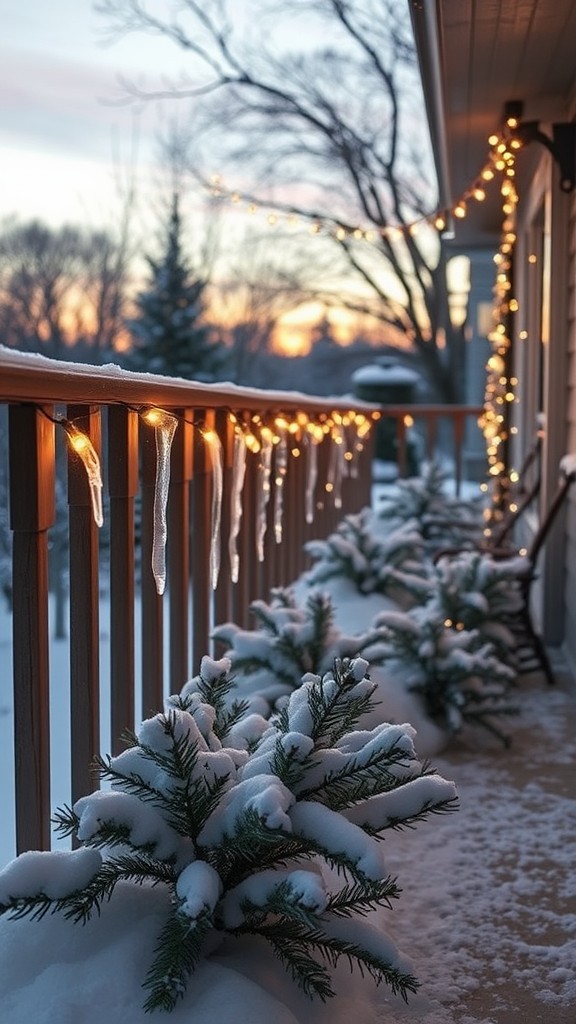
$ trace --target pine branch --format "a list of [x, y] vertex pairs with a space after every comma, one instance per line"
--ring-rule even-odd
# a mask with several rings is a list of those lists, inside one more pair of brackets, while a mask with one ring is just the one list
[[[267, 670], [273, 678], [282, 683], [291, 691], [295, 686], [294, 672], [282, 668], [273, 663], [269, 658], [244, 657], [240, 658], [232, 654], [232, 658], [234, 671], [245, 676], [249, 676], [262, 670]], [[278, 649], [277, 645], [274, 649]]]
[[309, 689], [309, 708], [314, 723], [312, 733], [316, 748], [332, 747], [347, 733], [353, 730], [360, 718], [375, 706], [372, 694], [362, 694], [352, 697], [350, 693], [358, 684], [347, 659], [341, 661], [336, 658], [333, 669], [335, 685], [328, 694], [325, 678]]
[[60, 913], [77, 923], [85, 923], [95, 912], [99, 914], [102, 903], [110, 899], [117, 883], [123, 880], [142, 884], [146, 881], [151, 881], [155, 884], [162, 882], [173, 885], [176, 876], [172, 867], [142, 854], [129, 854], [103, 862], [102, 867], [83, 888], [58, 899], [54, 899], [41, 894], [37, 896], [15, 899], [6, 907], [0, 908], [0, 912], [9, 911], [12, 918], [17, 919], [29, 916], [33, 919], [41, 919], [47, 913]]
[[306, 942], [299, 942], [293, 939], [286, 941], [275, 933], [271, 932], [266, 936], [276, 956], [289, 971], [292, 978], [299, 986], [307, 997], [311, 999], [317, 995], [324, 1003], [335, 994], [330, 981], [330, 975], [327, 969], [312, 959], [310, 955], [310, 945]]
[[347, 886], [331, 897], [325, 911], [339, 917], [352, 917], [357, 914], [363, 916], [376, 909], [383, 906], [392, 910], [392, 900], [398, 899], [403, 890], [398, 886], [395, 878], [389, 877], [376, 881], [368, 881]]
[[310, 645], [310, 659], [313, 666], [312, 671], [317, 671], [327, 647], [329, 631], [334, 621], [334, 609], [330, 600], [323, 594], [311, 594], [306, 603], [306, 608], [312, 620], [312, 639]]
[[[213, 730], [218, 739], [223, 743], [232, 729], [245, 715], [249, 707], [249, 702], [242, 700], [234, 700], [229, 707], [225, 699], [234, 685], [234, 680], [224, 673], [218, 677], [206, 681], [201, 674], [194, 680], [198, 693], [204, 702], [214, 708], [216, 713]], [[183, 696], [176, 696], [171, 698], [172, 707], [188, 712], [194, 703], [194, 693], [188, 693]]]
[[297, 790], [298, 800], [314, 799], [333, 810], [340, 810], [366, 799], [377, 793], [392, 791], [402, 785], [404, 780], [396, 775], [391, 769], [398, 766], [406, 766], [411, 759], [404, 749], [395, 744], [388, 749], [376, 751], [368, 758], [361, 762], [361, 750], [357, 757], [351, 756], [347, 764], [339, 771], [330, 772], [317, 784], [309, 788]]
[[309, 756], [302, 760], [296, 760], [290, 750], [286, 750], [281, 736], [279, 736], [276, 742], [270, 765], [272, 773], [278, 777], [288, 789], [294, 790], [303, 779], [307, 770], [313, 762]]
[[122, 789], [157, 807], [168, 824], [181, 835], [195, 839], [207, 819], [218, 804], [228, 781], [227, 775], [210, 782], [196, 771], [199, 745], [195, 742], [190, 743], [187, 736], [174, 737], [174, 723], [168, 715], [166, 719], [172, 741], [172, 749], [167, 752], [160, 752], [138, 742], [137, 746], [145, 758], [150, 760], [175, 780], [174, 787], [167, 787], [164, 792], [150, 785], [140, 776], [134, 773], [127, 777], [115, 769], [110, 757], [105, 759], [98, 755], [94, 761], [101, 777], [110, 779]]
[[255, 871], [259, 871], [276, 866], [283, 866], [288, 862], [303, 856], [308, 856], [310, 847], [307, 841], [282, 830], [266, 828], [253, 808], [247, 808], [237, 820], [233, 836], [226, 836], [220, 845], [203, 851], [201, 855], [213, 865], [228, 889], [234, 887]]
[[179, 998], [184, 995], [188, 978], [202, 956], [205, 938], [213, 926], [212, 914], [206, 912], [193, 920], [181, 912], [177, 911], [170, 916], [158, 938], [154, 959], [142, 987], [151, 990], [143, 1008], [148, 1012], [157, 1009], [171, 1011]]
[[255, 601], [250, 604], [250, 610], [263, 628], [266, 633], [273, 637], [278, 637], [278, 625], [272, 609], [262, 601]]
[[[393, 994], [399, 994], [406, 1002], [408, 992], [415, 993], [420, 985], [412, 975], [403, 973], [369, 950], [358, 944], [328, 935], [322, 929], [320, 920], [316, 929], [307, 928], [298, 921], [284, 921], [261, 925], [259, 931], [270, 943], [280, 959], [288, 965], [294, 979], [309, 997], [317, 995], [324, 1001], [333, 994], [329, 980], [326, 987], [321, 980], [329, 977], [321, 966], [312, 960], [312, 953], [319, 955], [329, 966], [335, 967], [342, 956], [346, 957], [351, 966], [357, 965], [363, 977], [365, 969], [378, 984], [383, 981], [389, 985]], [[309, 965], [306, 971], [305, 962]]]
[[315, 929], [318, 924], [318, 916], [300, 902], [289, 880], [284, 879], [273, 890], [268, 893], [265, 904], [257, 905], [247, 898], [242, 900], [241, 908], [245, 916], [245, 927], [253, 928], [265, 922], [266, 918], [273, 916], [299, 922], [309, 928]]
[[[385, 827], [397, 831], [414, 828], [417, 824], [426, 820], [430, 814], [441, 814], [452, 813], [458, 810], [459, 805], [457, 797], [447, 800], [425, 805], [420, 811], [411, 815], [400, 818], [390, 817]], [[369, 823], [365, 823], [361, 826], [366, 833], [376, 839], [382, 839], [381, 831], [374, 829]]]
[[63, 838], [77, 835], [80, 820], [78, 816], [71, 807], [65, 804], [61, 807], [56, 809], [51, 819], [55, 827], [55, 831]]

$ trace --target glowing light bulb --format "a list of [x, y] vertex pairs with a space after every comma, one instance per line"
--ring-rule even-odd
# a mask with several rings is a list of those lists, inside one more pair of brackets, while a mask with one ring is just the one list
[[167, 525], [166, 514], [170, 477], [170, 455], [173, 438], [178, 424], [177, 418], [164, 410], [153, 407], [140, 410], [140, 416], [146, 423], [154, 428], [156, 448], [156, 469], [153, 510], [153, 537], [151, 565], [158, 595], [164, 594], [166, 581], [166, 566], [165, 555], [167, 535]]
[[68, 420], [62, 419], [61, 423], [66, 433], [71, 447], [81, 460], [87, 475], [94, 521], [99, 528], [103, 525], [102, 496], [102, 481], [99, 457], [89, 437]]

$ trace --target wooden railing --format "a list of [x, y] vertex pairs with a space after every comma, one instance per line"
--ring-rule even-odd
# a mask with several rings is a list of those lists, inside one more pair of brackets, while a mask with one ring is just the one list
[[[50, 848], [50, 721], [49, 544], [55, 519], [57, 463], [66, 461], [68, 514], [71, 801], [95, 788], [89, 764], [100, 749], [100, 700], [104, 678], [109, 686], [111, 746], [118, 751], [122, 731], [134, 728], [137, 707], [144, 717], [161, 710], [166, 692], [178, 692], [185, 681], [198, 671], [203, 654], [211, 653], [210, 632], [215, 624], [231, 620], [248, 627], [250, 601], [269, 597], [272, 587], [290, 585], [306, 567], [304, 544], [308, 538], [328, 536], [343, 516], [370, 504], [373, 431], [365, 436], [366, 424], [381, 411], [366, 403], [175, 380], [156, 376], [130, 374], [115, 367], [89, 367], [0, 352], [0, 403], [8, 405], [10, 523], [13, 539], [13, 652], [16, 850]], [[237, 582], [232, 583], [229, 548], [234, 438], [241, 425], [258, 433], [266, 424], [289, 439], [288, 465], [283, 485], [282, 537], [274, 528], [275, 486], [267, 506], [263, 561], [256, 559], [256, 521], [262, 483], [261, 454], [247, 450], [242, 515], [237, 542], [240, 563]], [[150, 406], [172, 412], [178, 420], [171, 453], [167, 529], [167, 594], [159, 594], [151, 569], [157, 452], [154, 430], [143, 422], [141, 411]], [[105, 528], [101, 534], [94, 520], [90, 491], [82, 462], [66, 443], [66, 431], [58, 428], [62, 416], [84, 432], [100, 454], [104, 474]], [[215, 590], [211, 585], [210, 568], [214, 471], [205, 432], [216, 431], [223, 451], [223, 497], [221, 507], [221, 570]], [[480, 411], [471, 408], [421, 407], [432, 445], [438, 416], [453, 417], [456, 438], [461, 440], [464, 420]], [[312, 479], [307, 461], [314, 446], [318, 467], [313, 522], [306, 522], [305, 497]], [[349, 451], [348, 472], [334, 488], [334, 457], [339, 435]], [[384, 410], [397, 420], [401, 468], [405, 442], [406, 406]], [[100, 666], [100, 628], [109, 631], [110, 665]], [[110, 622], [100, 623], [101, 591], [109, 593]], [[280, 416], [294, 426], [274, 426]], [[460, 450], [454, 460], [461, 474]]]

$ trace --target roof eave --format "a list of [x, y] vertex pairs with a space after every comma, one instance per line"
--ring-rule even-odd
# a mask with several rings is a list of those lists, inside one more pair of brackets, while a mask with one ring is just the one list
[[438, 183], [439, 207], [448, 210], [453, 202], [446, 130], [446, 109], [442, 73], [442, 50], [441, 33], [436, 0], [408, 0], [418, 58]]

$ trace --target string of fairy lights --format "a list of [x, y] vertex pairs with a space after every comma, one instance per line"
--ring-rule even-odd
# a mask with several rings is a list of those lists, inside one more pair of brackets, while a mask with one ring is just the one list
[[[349, 237], [371, 243], [378, 234], [391, 240], [415, 234], [424, 223], [442, 234], [449, 231], [452, 218], [465, 219], [470, 202], [482, 202], [486, 197], [486, 186], [499, 176], [503, 228], [499, 248], [495, 255], [496, 275], [493, 293], [493, 324], [489, 336], [491, 351], [487, 364], [487, 377], [483, 412], [480, 422], [486, 443], [489, 482], [481, 486], [487, 491], [492, 483], [492, 505], [487, 511], [486, 533], [504, 515], [511, 485], [519, 479], [516, 472], [509, 468], [509, 440], [515, 429], [511, 424], [511, 408], [518, 400], [516, 390], [518, 381], [511, 371], [513, 317], [518, 311], [518, 301], [514, 294], [514, 258], [518, 196], [516, 185], [516, 156], [523, 143], [514, 133], [518, 126], [517, 116], [509, 115], [502, 129], [489, 137], [489, 157], [475, 180], [449, 210], [438, 211], [408, 224], [365, 229], [324, 218], [314, 218], [310, 226], [311, 234], [328, 233], [340, 240]], [[336, 411], [311, 415], [303, 411], [265, 416], [227, 411], [234, 430], [234, 473], [229, 547], [233, 581], [238, 579], [238, 555], [236, 544], [242, 512], [241, 497], [247, 451], [259, 457], [260, 490], [257, 537], [257, 558], [263, 560], [263, 535], [267, 505], [274, 487], [274, 533], [277, 544], [282, 540], [283, 486], [290, 458], [297, 458], [306, 452], [308, 461], [305, 507], [306, 522], [313, 522], [317, 468], [316, 447], [328, 437], [332, 445], [324, 488], [336, 507], [341, 507], [341, 486], [344, 475], [354, 475], [354, 463], [379, 412]], [[210, 575], [213, 588], [217, 586], [220, 569], [220, 531], [222, 496], [222, 444], [217, 432], [207, 425], [154, 406], [143, 406], [133, 410], [155, 431], [156, 467], [152, 569], [159, 595], [164, 592], [166, 579], [165, 549], [167, 536], [166, 513], [169, 486], [171, 444], [181, 419], [198, 429], [210, 455], [214, 480], [212, 509]], [[72, 450], [78, 455], [87, 473], [94, 519], [99, 528], [103, 524], [102, 481], [99, 458], [90, 438], [69, 419], [48, 417], [62, 427]], [[273, 209], [237, 192], [226, 192], [220, 176], [215, 176], [210, 185], [213, 196], [229, 199], [235, 205], [246, 204], [250, 214], [266, 208], [269, 226], [308, 220], [294, 208]]]
[[[313, 523], [318, 472], [317, 447], [327, 439], [330, 445], [330, 457], [327, 462], [326, 478], [320, 485], [336, 509], [342, 507], [341, 488], [344, 477], [356, 475], [356, 461], [375, 422], [382, 416], [378, 410], [363, 412], [350, 409], [313, 414], [300, 410], [293, 412], [278, 411], [273, 415], [250, 414], [226, 410], [234, 435], [233, 476], [230, 498], [231, 504], [229, 546], [232, 583], [238, 581], [239, 557], [236, 543], [242, 514], [242, 491], [247, 451], [258, 457], [259, 492], [256, 555], [261, 563], [264, 559], [264, 538], [267, 527], [267, 507], [274, 493], [273, 533], [276, 543], [282, 543], [283, 490], [290, 458], [307, 457], [307, 464], [304, 514], [307, 523]], [[213, 478], [210, 538], [210, 578], [213, 589], [218, 585], [221, 559], [221, 519], [223, 496], [223, 446], [218, 432], [206, 423], [154, 406], [138, 407], [126, 406], [138, 414], [142, 422], [154, 430], [156, 450], [156, 471], [154, 493], [151, 567], [158, 594], [164, 594], [166, 582], [167, 505], [170, 479], [170, 458], [173, 439], [180, 423], [186, 423], [197, 429], [210, 457]], [[52, 416], [40, 406], [41, 413], [63, 429], [70, 448], [79, 458], [86, 472], [94, 521], [99, 528], [103, 525], [102, 478], [99, 456], [88, 434], [64, 416]]]
[[496, 272], [493, 293], [492, 327], [488, 337], [492, 349], [486, 366], [487, 376], [484, 400], [484, 411], [479, 423], [485, 439], [488, 468], [488, 482], [482, 485], [482, 490], [491, 492], [491, 506], [487, 511], [486, 533], [490, 534], [491, 524], [499, 520], [508, 506], [511, 486], [517, 482], [518, 474], [510, 465], [510, 438], [517, 430], [511, 423], [511, 407], [518, 401], [517, 392], [518, 381], [512, 371], [512, 347], [513, 315], [518, 312], [518, 301], [514, 294], [513, 273], [518, 197], [516, 185], [516, 157], [524, 142], [515, 132], [519, 127], [519, 118], [512, 112], [506, 116], [502, 129], [488, 136], [488, 159], [471, 184], [452, 206], [415, 219], [408, 223], [378, 227], [346, 224], [335, 218], [307, 214], [292, 206], [262, 202], [240, 192], [226, 189], [221, 174], [213, 175], [207, 187], [213, 197], [246, 209], [251, 216], [263, 212], [270, 227], [291, 226], [308, 222], [310, 233], [329, 235], [340, 241], [348, 239], [373, 243], [382, 237], [393, 243], [409, 235], [415, 236], [423, 226], [433, 229], [444, 237], [453, 237], [452, 224], [466, 218], [471, 204], [483, 202], [492, 183], [499, 182], [502, 216], [501, 238], [499, 248], [494, 257]]

